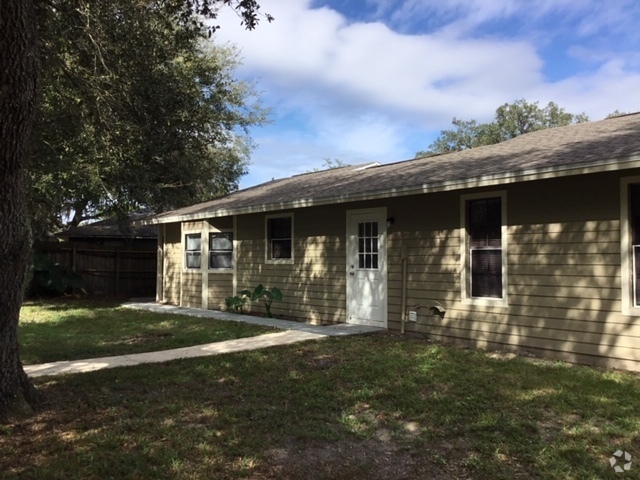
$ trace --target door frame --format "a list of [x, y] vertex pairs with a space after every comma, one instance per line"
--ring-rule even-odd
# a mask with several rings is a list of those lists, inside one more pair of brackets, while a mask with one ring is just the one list
[[[353, 209], [346, 211], [346, 233], [345, 237], [346, 241], [345, 245], [346, 253], [345, 257], [346, 261], [345, 265], [346, 291], [346, 319], [347, 323], [379, 326], [383, 328], [388, 328], [388, 269], [387, 265], [388, 261], [387, 218], [387, 207], [374, 207], [376, 208]], [[373, 323], [364, 321], [350, 321], [350, 283], [349, 279], [350, 267], [350, 233], [351, 223], [353, 216], [362, 214], [376, 216], [379, 223], [379, 255], [380, 275], [382, 284], [382, 296], [380, 304], [380, 308], [382, 312], [382, 325], [378, 322]]]

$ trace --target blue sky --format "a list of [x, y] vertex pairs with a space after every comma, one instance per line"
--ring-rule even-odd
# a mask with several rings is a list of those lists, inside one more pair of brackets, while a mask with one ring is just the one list
[[223, 27], [214, 37], [215, 43], [233, 42], [241, 51], [243, 64], [237, 71], [237, 77], [255, 82], [264, 106], [271, 108], [271, 124], [251, 131], [256, 146], [248, 174], [240, 181], [241, 188], [319, 168], [327, 157], [351, 164], [375, 161], [383, 163], [409, 159], [432, 142], [442, 129], [449, 128], [453, 117], [490, 122], [497, 106], [521, 98], [544, 105], [552, 100], [572, 113], [586, 112], [592, 120], [598, 120], [615, 110], [631, 112], [640, 111], [640, 3], [635, 0], [500, 0], [364, 0], [358, 1], [260, 0], [261, 9], [277, 19], [271, 24], [264, 22], [254, 32], [246, 32], [231, 9], [222, 9], [218, 23]]

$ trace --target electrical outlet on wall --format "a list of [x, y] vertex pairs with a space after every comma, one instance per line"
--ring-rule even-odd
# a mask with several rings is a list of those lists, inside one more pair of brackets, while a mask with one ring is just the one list
[[415, 311], [409, 311], [408, 314], [408, 321], [412, 322], [416, 322], [417, 320], [417, 312]]

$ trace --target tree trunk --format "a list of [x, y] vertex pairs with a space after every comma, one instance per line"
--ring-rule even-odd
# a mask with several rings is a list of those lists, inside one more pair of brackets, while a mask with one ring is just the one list
[[32, 406], [36, 403], [36, 391], [23, 369], [19, 356], [17, 329], [20, 309], [23, 297], [30, 250], [30, 232], [26, 207], [25, 184], [25, 168], [27, 160], [27, 147], [34, 118], [38, 72], [36, 56], [36, 21], [33, 0], [0, 0], [0, 7], [0, 420], [6, 419], [13, 409], [26, 402]]

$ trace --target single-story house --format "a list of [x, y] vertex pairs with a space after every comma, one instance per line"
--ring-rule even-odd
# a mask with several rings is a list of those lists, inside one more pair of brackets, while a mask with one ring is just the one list
[[[318, 323], [343, 322], [380, 326], [390, 330], [422, 333], [436, 339], [479, 347], [512, 350], [576, 362], [640, 371], [640, 113], [603, 120], [530, 133], [496, 145], [394, 163], [342, 167], [275, 180], [204, 203], [157, 215], [152, 222], [159, 224], [157, 301], [205, 309], [224, 309], [225, 298], [262, 283], [266, 287], [278, 287], [284, 294], [284, 301], [273, 304], [274, 313]], [[260, 303], [250, 307], [260, 312]]]

